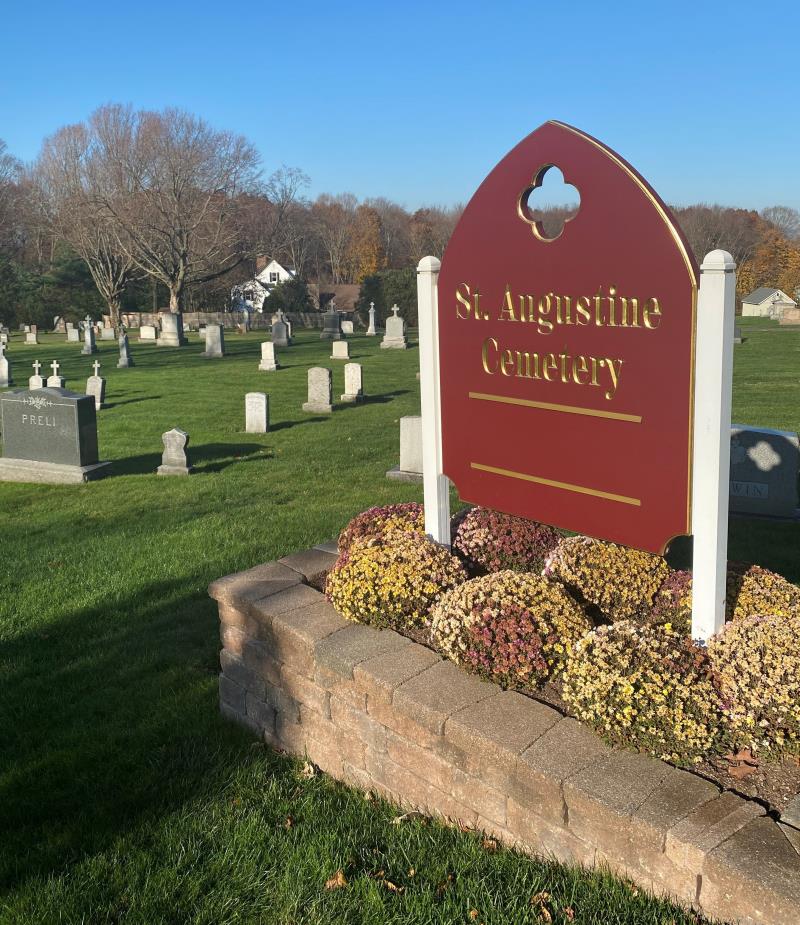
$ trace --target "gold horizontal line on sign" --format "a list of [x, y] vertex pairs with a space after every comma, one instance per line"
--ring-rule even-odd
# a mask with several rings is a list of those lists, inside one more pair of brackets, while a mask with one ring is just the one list
[[577, 406], [543, 402], [538, 401], [477, 392], [468, 392], [469, 399], [489, 401], [535, 408], [566, 413], [597, 417], [638, 423], [642, 423], [642, 416], [610, 411], [599, 410]]
[[546, 486], [601, 498], [621, 503], [641, 507], [641, 500], [634, 498], [577, 485], [558, 481], [474, 462], [470, 462], [471, 468], [477, 470], [539, 484]]

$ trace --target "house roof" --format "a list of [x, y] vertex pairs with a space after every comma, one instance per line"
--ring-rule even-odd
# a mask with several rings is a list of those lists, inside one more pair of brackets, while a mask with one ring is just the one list
[[781, 290], [775, 288], [765, 287], [759, 287], [743, 298], [742, 301], [751, 304], [760, 304], [777, 293], [784, 295]]

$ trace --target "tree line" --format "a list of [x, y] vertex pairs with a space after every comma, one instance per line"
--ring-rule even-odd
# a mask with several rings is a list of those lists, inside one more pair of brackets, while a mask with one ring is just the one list
[[[382, 318], [399, 292], [407, 302], [413, 295], [413, 267], [426, 254], [441, 256], [463, 208], [431, 206], [411, 211], [386, 197], [359, 200], [349, 192], [308, 198], [309, 177], [299, 168], [284, 166], [265, 178], [256, 148], [242, 135], [213, 128], [200, 117], [178, 109], [148, 111], [117, 104], [99, 107], [85, 122], [63, 127], [45, 139], [34, 163], [23, 166], [0, 140], [0, 318], [10, 325], [30, 321], [48, 324], [55, 313], [70, 318], [103, 312], [117, 325], [121, 312], [133, 310], [221, 310], [229, 306], [231, 286], [254, 275], [256, 256], [267, 255], [294, 269], [299, 279], [321, 284], [356, 283], [363, 285], [359, 309], [375, 300]], [[762, 285], [775, 286], [792, 295], [800, 285], [800, 213], [779, 205], [758, 212], [715, 205], [693, 205], [673, 209], [698, 260], [717, 246], [730, 251], [738, 263], [740, 294]], [[558, 223], [564, 210], [554, 207], [541, 214], [544, 222]]]

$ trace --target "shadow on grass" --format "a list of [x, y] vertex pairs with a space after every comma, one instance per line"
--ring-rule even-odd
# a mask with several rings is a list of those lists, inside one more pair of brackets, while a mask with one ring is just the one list
[[[244, 443], [210, 443], [194, 447], [190, 444], [187, 452], [189, 464], [200, 472], [218, 472], [233, 464], [237, 465], [259, 456], [263, 458], [272, 456], [272, 450], [262, 444]], [[161, 463], [161, 453], [150, 453], [123, 459], [113, 460], [113, 475], [131, 475], [154, 474]]]
[[280, 422], [270, 425], [270, 432], [283, 430], [304, 424], [322, 422], [329, 419], [328, 416], [324, 416], [316, 415], [297, 420], [285, 421]]
[[186, 592], [205, 584], [199, 573], [172, 581], [158, 581], [143, 586], [128, 597], [118, 595], [30, 632], [6, 636], [0, 647], [0, 667], [3, 677], [0, 696], [0, 809], [3, 837], [0, 847], [0, 890], [16, 887], [29, 878], [57, 873], [84, 856], [102, 850], [146, 815], [169, 812], [208, 788], [210, 780], [247, 747], [244, 738], [217, 718], [217, 608], [203, 591]]
[[113, 402], [104, 402], [103, 410], [116, 408], [126, 405], [139, 403], [151, 400], [158, 400], [163, 397], [160, 395], [149, 395], [147, 396], [138, 398], [134, 398]]

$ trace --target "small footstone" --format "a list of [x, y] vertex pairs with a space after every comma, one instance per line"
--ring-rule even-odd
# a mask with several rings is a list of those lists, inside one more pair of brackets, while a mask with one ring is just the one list
[[350, 358], [349, 353], [349, 344], [346, 340], [332, 341], [332, 352], [331, 359], [343, 359], [347, 360]]
[[162, 463], [157, 470], [158, 475], [166, 475], [188, 476], [193, 469], [188, 463], [186, 448], [189, 441], [189, 434], [179, 429], [175, 428], [163, 434], [162, 438], [164, 449], [162, 456]]

